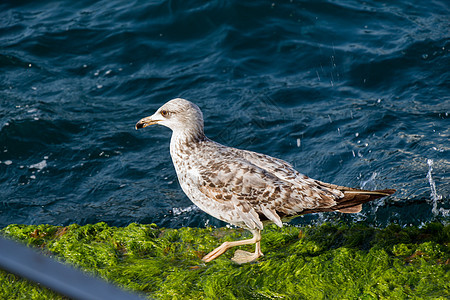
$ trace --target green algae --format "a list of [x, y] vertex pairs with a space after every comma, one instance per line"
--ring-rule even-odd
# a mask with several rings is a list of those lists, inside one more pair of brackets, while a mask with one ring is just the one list
[[[201, 257], [225, 241], [231, 241], [250, 237], [249, 233], [240, 229], [218, 228], [196, 228], [164, 229], [153, 225], [131, 224], [126, 227], [111, 227], [104, 223], [81, 226], [75, 224], [65, 227], [46, 225], [29, 226], [25, 225], [10, 225], [2, 229], [0, 233], [40, 249], [46, 254], [73, 265], [127, 289], [142, 292], [150, 298], [167, 299], [327, 299], [450, 299], [450, 224], [430, 223], [420, 228], [391, 225], [382, 230], [364, 225], [326, 224], [317, 227], [267, 226], [263, 232], [262, 251], [266, 255], [254, 263], [238, 265], [231, 261], [234, 249], [207, 265], [201, 261]], [[51, 291], [1, 270], [0, 275], [0, 295], [8, 299], [64, 299]], [[243, 246], [244, 250], [253, 251], [252, 246]]]

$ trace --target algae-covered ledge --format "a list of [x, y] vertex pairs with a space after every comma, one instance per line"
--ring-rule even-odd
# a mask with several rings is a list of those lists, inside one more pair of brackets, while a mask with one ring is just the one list
[[[326, 224], [315, 227], [302, 227], [286, 226], [280, 229], [272, 225], [266, 227], [262, 244], [264, 256], [254, 263], [238, 265], [230, 261], [233, 251], [208, 264], [202, 262], [201, 257], [220, 243], [247, 237], [248, 233], [240, 229], [218, 228], [192, 228], [170, 229], [160, 228], [155, 225], [131, 224], [126, 227], [113, 227], [103, 223], [81, 226], [74, 224], [66, 227], [47, 225], [10, 225], [0, 230], [2, 234], [40, 249], [47, 254], [103, 278], [124, 288], [145, 293], [151, 298], [164, 299], [214, 299], [218, 298], [231, 299], [327, 299], [407, 299], [411, 298], [450, 299], [450, 224], [430, 223], [420, 228], [391, 225], [383, 230], [364, 225]], [[53, 292], [8, 273], [0, 271], [0, 294], [9, 299], [64, 299]]]

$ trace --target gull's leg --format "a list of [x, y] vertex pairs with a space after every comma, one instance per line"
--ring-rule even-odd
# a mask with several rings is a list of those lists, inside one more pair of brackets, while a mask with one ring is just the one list
[[258, 235], [257, 239], [259, 240], [255, 243], [255, 252], [253, 253], [237, 249], [232, 259], [235, 263], [241, 264], [253, 261], [260, 257], [260, 256], [264, 256], [261, 250], [260, 244], [261, 236], [259, 229], [257, 232], [254, 232], [254, 236]]
[[239, 250], [235, 251], [240, 253], [243, 252], [251, 255], [244, 255], [246, 259], [241, 260], [240, 258], [236, 258], [236, 252], [232, 260], [238, 263], [243, 263], [252, 261], [263, 255], [262, 254], [260, 248], [260, 243], [261, 237], [260, 230], [256, 229], [251, 231], [253, 234], [253, 238], [245, 240], [229, 242], [225, 242], [220, 246], [212, 251], [201, 259], [206, 262], [210, 262], [224, 253], [229, 249], [233, 247], [250, 244], [256, 244], [255, 254], [249, 253], [245, 251]]

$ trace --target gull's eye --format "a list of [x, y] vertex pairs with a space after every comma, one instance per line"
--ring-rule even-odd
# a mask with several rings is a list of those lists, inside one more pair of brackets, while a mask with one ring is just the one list
[[160, 112], [163, 117], [167, 117], [169, 114], [170, 113], [166, 110], [161, 110], [161, 112]]

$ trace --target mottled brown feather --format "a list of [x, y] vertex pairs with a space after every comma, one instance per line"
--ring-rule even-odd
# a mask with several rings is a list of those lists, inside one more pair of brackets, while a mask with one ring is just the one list
[[[326, 183], [312, 179], [298, 172], [288, 162], [259, 153], [224, 146], [209, 139], [203, 133], [203, 115], [196, 105], [184, 99], [175, 99], [168, 102], [153, 115], [138, 122], [135, 128], [141, 128], [149, 124], [157, 123], [173, 129], [170, 147], [170, 151], [181, 187], [188, 197], [201, 209], [213, 216], [226, 222], [252, 230], [261, 230], [263, 226], [262, 221], [269, 220], [282, 227], [281, 219], [315, 212], [338, 211], [349, 213], [359, 212], [363, 203], [392, 194], [395, 190], [365, 191]], [[169, 113], [165, 117], [159, 113], [163, 110]]]

